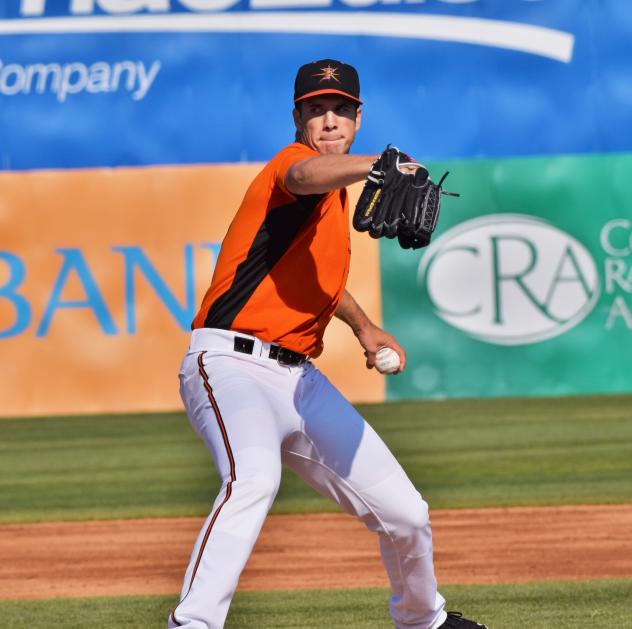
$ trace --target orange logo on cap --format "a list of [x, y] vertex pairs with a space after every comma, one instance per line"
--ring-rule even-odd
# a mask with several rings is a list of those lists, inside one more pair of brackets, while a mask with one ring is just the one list
[[329, 65], [325, 68], [321, 68], [322, 72], [314, 75], [312, 75], [316, 77], [320, 77], [320, 82], [327, 80], [334, 80], [340, 82], [338, 77], [336, 73], [338, 72], [338, 68], [333, 68]]

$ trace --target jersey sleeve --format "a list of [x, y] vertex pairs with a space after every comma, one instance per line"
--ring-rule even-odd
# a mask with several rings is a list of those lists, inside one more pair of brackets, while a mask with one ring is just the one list
[[275, 157], [275, 184], [288, 195], [296, 196], [287, 189], [285, 183], [285, 179], [290, 168], [296, 163], [308, 158], [318, 156], [318, 152], [300, 143], [294, 143], [281, 150]]

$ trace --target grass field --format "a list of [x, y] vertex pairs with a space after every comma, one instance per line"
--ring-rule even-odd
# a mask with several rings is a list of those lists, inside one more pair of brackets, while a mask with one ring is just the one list
[[[471, 616], [485, 621], [493, 629], [572, 629], [587, 627], [591, 629], [628, 629], [632, 627], [632, 580], [579, 583], [559, 583], [489, 586], [448, 586], [441, 589], [453, 608], [467, 609]], [[350, 629], [393, 629], [387, 611], [388, 591], [380, 589], [351, 590], [313, 590], [298, 592], [273, 592], [239, 593], [235, 596], [225, 629]], [[90, 599], [63, 599], [48, 601], [0, 601], [0, 616], [5, 626], [14, 629], [73, 629], [82, 628], [117, 629], [128, 627], [136, 629], [165, 629], [166, 616], [177, 601], [176, 597], [151, 597], [98, 598]]]
[[[365, 416], [384, 438], [433, 508], [563, 504], [619, 503], [632, 501], [632, 396], [529, 399], [397, 403], [360, 407]], [[0, 522], [15, 522], [194, 515], [206, 515], [219, 483], [209, 455], [182, 414], [155, 415], [82, 417], [39, 419], [7, 419], [0, 421]], [[285, 473], [273, 513], [332, 511], [337, 507], [324, 500], [290, 472]]]
[[[433, 508], [608, 503], [632, 503], [632, 396], [552, 399], [472, 400], [383, 404], [360, 409], [393, 450]], [[153, 415], [22, 419], [0, 419], [0, 523], [165, 516], [206, 515], [219, 483], [210, 458], [181, 413]], [[452, 607], [488, 622], [492, 629], [567, 629], [578, 627], [632, 629], [632, 580], [489, 586], [449, 586], [442, 589]], [[302, 628], [320, 627], [361, 629], [390, 627], [384, 590], [241, 593], [237, 595], [226, 627], [231, 629]], [[151, 629], [165, 626], [165, 615], [177, 596], [133, 597], [36, 601], [0, 601], [0, 626], [34, 629], [121, 628]], [[335, 509], [287, 471], [273, 511], [278, 513], [331, 511]]]

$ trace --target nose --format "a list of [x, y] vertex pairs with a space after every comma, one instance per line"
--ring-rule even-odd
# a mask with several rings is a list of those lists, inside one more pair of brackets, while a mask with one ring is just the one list
[[337, 126], [337, 120], [336, 116], [332, 110], [327, 110], [324, 117], [323, 122], [325, 130], [334, 130]]

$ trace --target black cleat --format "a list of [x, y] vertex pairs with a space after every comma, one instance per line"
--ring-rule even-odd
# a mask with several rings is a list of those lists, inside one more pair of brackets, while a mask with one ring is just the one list
[[451, 612], [447, 612], [447, 620], [438, 628], [441, 629], [488, 629], [486, 625], [483, 625], [473, 621], [463, 618], [460, 612], [449, 611]]

